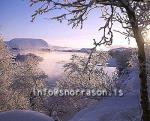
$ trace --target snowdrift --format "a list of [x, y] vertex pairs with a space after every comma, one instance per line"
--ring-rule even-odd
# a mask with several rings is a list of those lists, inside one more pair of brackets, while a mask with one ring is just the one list
[[17, 111], [13, 111], [5, 112], [0, 113], [0, 121], [55, 121], [53, 119], [41, 113], [32, 111], [24, 111], [26, 110], [22, 111], [21, 110]]

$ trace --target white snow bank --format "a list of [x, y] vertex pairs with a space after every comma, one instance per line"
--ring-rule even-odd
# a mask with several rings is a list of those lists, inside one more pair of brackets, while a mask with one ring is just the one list
[[137, 118], [140, 118], [135, 116], [140, 116], [139, 107], [139, 103], [140, 103], [138, 99], [140, 98], [136, 95], [129, 95], [131, 96], [119, 97], [111, 97], [108, 99], [106, 100], [105, 98], [104, 100], [99, 102], [100, 103], [94, 106], [83, 110], [76, 114], [72, 120], [69, 121], [128, 121], [132, 119], [132, 121], [133, 121]]
[[14, 111], [4, 112], [0, 113], [0, 121], [55, 121], [53, 119], [49, 117], [44, 114], [37, 112], [32, 111], [18, 110], [19, 111]]
[[127, 90], [128, 95], [133, 94], [133, 95], [136, 94], [140, 94], [140, 85], [139, 74], [138, 69], [133, 69], [131, 70], [130, 71], [128, 77], [123, 80], [120, 80], [122, 84], [122, 86], [126, 88]]
[[134, 70], [132, 70], [128, 76], [129, 77], [124, 78], [124, 80], [121, 80], [124, 86], [126, 85], [128, 89], [127, 90], [131, 92], [126, 92], [126, 94], [122, 97], [108, 97], [98, 102], [99, 103], [95, 105], [82, 110], [75, 115], [70, 121], [139, 121], [141, 116], [140, 110], [140, 106], [139, 85], [138, 71]]

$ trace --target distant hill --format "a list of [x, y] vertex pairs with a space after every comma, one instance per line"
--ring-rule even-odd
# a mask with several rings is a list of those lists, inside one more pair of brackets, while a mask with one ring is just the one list
[[33, 59], [39, 61], [43, 61], [43, 58], [32, 53], [30, 53], [23, 55], [19, 54], [15, 57], [15, 61], [18, 61], [23, 62], [27, 60], [32, 60]]
[[90, 53], [92, 48], [82, 48], [78, 51], [81, 52], [86, 53]]
[[6, 42], [6, 44], [11, 48], [13, 48], [24, 49], [22, 50], [27, 49], [47, 49], [49, 46], [47, 42], [41, 39], [37, 39], [27, 38], [17, 38], [13, 39], [9, 41]]
[[59, 51], [72, 50], [72, 48], [68, 47], [57, 46], [53, 45], [49, 45], [50, 49], [55, 51]]
[[78, 48], [66, 47], [61, 46], [49, 45], [50, 49], [54, 51], [67, 52], [84, 52], [82, 53], [87, 52], [88, 52], [92, 49], [88, 48], [80, 48], [82, 49]]
[[57, 46], [53, 45], [49, 45], [45, 40], [41, 39], [25, 38], [17, 38], [13, 39], [9, 41], [5, 41], [5, 42], [11, 51], [12, 52], [14, 52], [19, 53], [21, 49], [22, 50], [37, 50], [49, 52], [52, 51], [68, 52], [76, 52], [89, 53], [91, 50], [91, 48], [82, 48], [80, 49], [68, 47]]

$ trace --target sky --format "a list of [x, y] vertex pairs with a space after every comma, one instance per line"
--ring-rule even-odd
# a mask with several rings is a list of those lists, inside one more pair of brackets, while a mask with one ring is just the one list
[[[69, 47], [79, 48], [84, 47], [93, 47], [93, 39], [96, 39], [97, 41], [101, 39], [101, 34], [98, 30], [104, 23], [104, 21], [99, 18], [101, 14], [97, 11], [92, 12], [88, 17], [88, 20], [84, 22], [83, 29], [80, 29], [80, 27], [72, 29], [72, 25], [67, 25], [67, 24], [66, 20], [61, 23], [55, 20], [48, 20], [48, 18], [50, 18], [51, 13], [47, 13], [46, 15], [38, 16], [34, 22], [31, 22], [31, 16], [34, 12], [35, 8], [29, 6], [29, 1], [27, 0], [0, 0], [0, 32], [2, 35], [5, 41], [8, 41], [14, 38], [38, 38], [43, 39], [49, 43], [49, 44], [54, 45]], [[128, 45], [128, 40], [125, 40], [123, 36], [122, 37], [119, 33], [115, 33], [115, 35], [113, 45], [116, 46], [131, 46], [135, 47], [136, 45], [134, 40], [132, 40], [130, 45]], [[121, 31], [121, 27], [119, 27], [119, 25], [115, 25], [115, 29], [116, 28]], [[62, 14], [57, 12], [53, 13], [55, 15]]]

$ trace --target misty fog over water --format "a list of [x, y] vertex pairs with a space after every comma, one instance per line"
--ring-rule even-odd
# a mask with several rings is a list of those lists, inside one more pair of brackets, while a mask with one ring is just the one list
[[44, 61], [40, 62], [39, 67], [43, 71], [48, 75], [48, 81], [56, 83], [54, 82], [59, 79], [63, 74], [63, 65], [69, 62], [73, 54], [74, 56], [74, 54], [84, 56], [85, 54], [85, 53], [69, 52], [58, 52], [54, 51], [49, 53], [42, 52], [38, 52], [35, 54], [43, 58], [43, 60]]
[[[71, 60], [72, 55], [84, 56], [88, 56], [87, 55], [86, 53], [74, 52], [67, 52], [55, 51], [47, 52], [39, 51], [35, 51], [31, 50], [33, 51], [24, 51], [22, 54], [32, 53], [43, 58], [43, 59], [39, 64], [39, 69], [40, 69], [45, 72], [46, 75], [48, 75], [48, 79], [47, 80], [51, 86], [56, 84], [56, 81], [60, 79], [63, 75], [64, 71], [63, 65], [71, 61], [70, 58]], [[116, 67], [103, 67], [103, 68], [105, 72], [106, 73], [111, 77], [116, 70]], [[97, 68], [99, 68], [98, 66]]]

